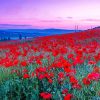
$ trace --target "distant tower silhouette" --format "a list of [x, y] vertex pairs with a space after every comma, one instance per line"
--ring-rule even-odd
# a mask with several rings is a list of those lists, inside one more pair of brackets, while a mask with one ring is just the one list
[[75, 26], [75, 33], [76, 31], [76, 24]]
[[77, 24], [76, 30], [78, 31], [78, 26]]
[[78, 25], [75, 25], [75, 32], [79, 31], [78, 30]]

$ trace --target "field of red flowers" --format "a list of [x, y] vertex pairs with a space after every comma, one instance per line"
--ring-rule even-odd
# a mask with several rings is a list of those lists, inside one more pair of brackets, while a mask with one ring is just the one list
[[69, 34], [57, 35], [52, 36], [40, 37], [30, 41], [23, 41], [5, 42], [1, 42], [0, 45], [0, 100], [100, 100], [100, 30], [89, 30], [81, 32]]

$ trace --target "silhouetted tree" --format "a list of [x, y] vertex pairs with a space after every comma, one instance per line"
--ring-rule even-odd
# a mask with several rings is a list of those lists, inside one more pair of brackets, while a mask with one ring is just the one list
[[10, 36], [9, 35], [8, 40], [10, 40]]
[[19, 38], [21, 41], [22, 37], [22, 36], [23, 35], [19, 34]]
[[28, 36], [25, 36], [25, 41], [27, 37]]

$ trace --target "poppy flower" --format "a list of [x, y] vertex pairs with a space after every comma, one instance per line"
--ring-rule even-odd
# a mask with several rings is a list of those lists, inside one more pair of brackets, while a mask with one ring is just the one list
[[64, 89], [63, 91], [62, 89], [62, 94], [67, 94], [68, 93], [68, 89]]
[[71, 94], [67, 94], [64, 98], [64, 100], [71, 100], [71, 99], [73, 95]]
[[77, 83], [78, 84], [73, 84], [72, 87], [78, 89], [79, 90], [83, 87], [81, 85]]
[[41, 94], [40, 92], [40, 95], [42, 98], [47, 100], [52, 98], [52, 95], [51, 94], [46, 92], [42, 92]]
[[29, 74], [24, 74], [23, 77], [25, 79], [30, 78]]
[[73, 84], [77, 84], [78, 82], [78, 81], [74, 76], [70, 76], [69, 79], [70, 79], [70, 83]]
[[86, 76], [85, 79], [84, 77], [82, 81], [84, 85], [90, 85], [91, 83], [91, 82]]
[[90, 80], [96, 80], [100, 79], [100, 73], [94, 72], [92, 72], [88, 74], [87, 78]]
[[25, 61], [23, 61], [19, 64], [22, 64], [20, 65], [24, 67], [27, 66], [27, 62]]

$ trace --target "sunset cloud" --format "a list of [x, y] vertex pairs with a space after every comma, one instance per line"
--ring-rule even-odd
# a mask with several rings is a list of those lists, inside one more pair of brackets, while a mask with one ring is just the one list
[[100, 19], [95, 19], [89, 18], [91, 19], [82, 19], [82, 21], [86, 21], [93, 22], [99, 22], [100, 24]]

